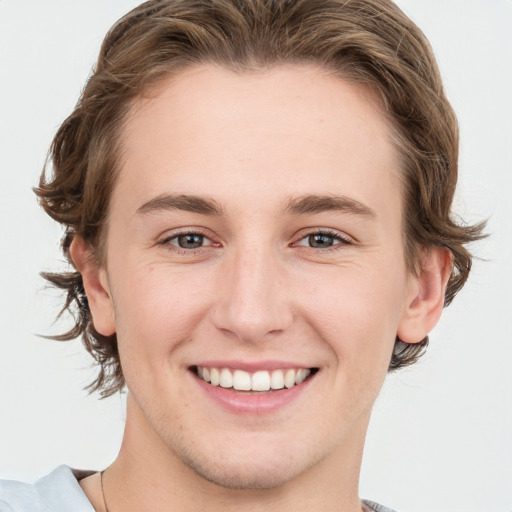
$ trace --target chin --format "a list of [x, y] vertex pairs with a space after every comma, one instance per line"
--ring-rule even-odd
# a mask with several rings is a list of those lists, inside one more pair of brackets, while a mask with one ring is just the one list
[[274, 463], [270, 468], [268, 465], [260, 463], [256, 464], [248, 462], [236, 464], [234, 463], [222, 463], [210, 464], [193, 460], [182, 460], [188, 466], [201, 478], [223, 488], [232, 489], [248, 490], [253, 489], [271, 489], [281, 487], [295, 478], [306, 469], [300, 470], [293, 464], [289, 466], [280, 462], [278, 467]]
[[246, 451], [243, 459], [239, 458], [241, 451], [234, 450], [226, 450], [219, 453], [198, 454], [187, 451], [178, 455], [182, 463], [188, 467], [198, 476], [207, 481], [224, 488], [231, 489], [270, 489], [282, 487], [315, 465], [321, 460], [307, 460], [306, 454], [292, 449], [290, 454], [277, 449], [271, 449], [267, 446], [262, 449]]

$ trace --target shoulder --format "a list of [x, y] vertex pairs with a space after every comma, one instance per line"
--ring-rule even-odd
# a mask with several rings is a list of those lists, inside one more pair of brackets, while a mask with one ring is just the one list
[[95, 512], [77, 481], [76, 474], [67, 466], [58, 466], [53, 472], [39, 480], [34, 485], [15, 481], [0, 480], [0, 512], [68, 512], [72, 510], [76, 512]]
[[365, 512], [396, 512], [396, 511], [375, 502], [367, 500], [362, 500], [363, 510]]

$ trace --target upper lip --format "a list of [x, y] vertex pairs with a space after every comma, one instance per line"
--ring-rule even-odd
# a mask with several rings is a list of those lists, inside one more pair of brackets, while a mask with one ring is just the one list
[[297, 362], [274, 360], [251, 361], [237, 360], [208, 360], [204, 361], [200, 361], [191, 367], [198, 367], [196, 366], [211, 368], [226, 368], [234, 370], [243, 370], [247, 372], [255, 372], [259, 370], [266, 370], [268, 371], [282, 369], [298, 369], [303, 368], [307, 369], [314, 368], [314, 366]]

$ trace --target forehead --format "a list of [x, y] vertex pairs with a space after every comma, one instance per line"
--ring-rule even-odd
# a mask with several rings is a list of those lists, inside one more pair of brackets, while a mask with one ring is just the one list
[[321, 68], [308, 65], [284, 65], [256, 72], [236, 73], [220, 67], [205, 65], [188, 69], [162, 82], [146, 96], [138, 99], [132, 107], [121, 136], [124, 158], [113, 201], [133, 201], [132, 210], [153, 197], [166, 192], [210, 194], [213, 187], [221, 202], [235, 200], [237, 194], [264, 193], [270, 202], [268, 190], [269, 178], [281, 196], [329, 192], [325, 187], [345, 189], [363, 203], [381, 190], [384, 182], [399, 196], [398, 158], [389, 136], [392, 128], [374, 94], [366, 87], [348, 82]]

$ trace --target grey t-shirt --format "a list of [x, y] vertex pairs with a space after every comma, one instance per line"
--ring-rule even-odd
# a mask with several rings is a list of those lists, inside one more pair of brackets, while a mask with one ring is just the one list
[[[39, 480], [34, 484], [30, 484], [14, 481], [0, 480], [0, 512], [96, 512], [82, 491], [77, 479], [86, 476], [86, 473], [75, 471], [66, 466], [58, 466], [53, 472]], [[364, 512], [396, 512], [388, 508], [373, 502], [362, 500]]]

